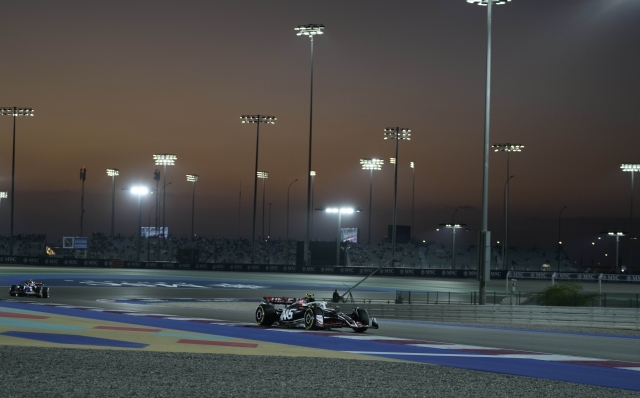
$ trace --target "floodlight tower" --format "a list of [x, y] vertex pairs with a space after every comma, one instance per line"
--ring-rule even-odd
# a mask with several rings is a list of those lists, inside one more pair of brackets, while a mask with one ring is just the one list
[[569, 206], [564, 205], [560, 210], [558, 220], [558, 240], [557, 261], [557, 272], [560, 272], [560, 268], [561, 264], [560, 257], [561, 252], [563, 243], [562, 240], [562, 228], [561, 230], [562, 222], [562, 215], [563, 211]]
[[260, 124], [264, 123], [269, 124], [274, 124], [277, 118], [273, 116], [255, 115], [244, 115], [239, 118], [241, 118], [242, 123], [253, 123], [257, 125], [256, 155], [254, 177], [254, 186], [253, 209], [252, 239], [252, 264], [256, 263], [255, 262], [255, 234], [256, 212], [257, 185], [258, 173], [259, 138]]
[[604, 233], [605, 233], [609, 236], [614, 236], [616, 239], [616, 263], [615, 267], [616, 269], [616, 273], [620, 273], [619, 252], [619, 239], [621, 236], [625, 236], [627, 235], [627, 231], [617, 230], [613, 230], [615, 231], [611, 231], [603, 232]]
[[198, 175], [192, 174], [187, 174], [186, 178], [188, 182], [192, 182], [192, 215], [191, 236], [192, 240], [195, 237], [194, 232], [194, 225], [195, 203], [195, 184], [198, 180]]
[[149, 192], [148, 188], [139, 186], [131, 187], [131, 193], [138, 196], [138, 218], [137, 241], [137, 261], [141, 261], [140, 260], [141, 243], [140, 245], [141, 238], [141, 197], [148, 194]]
[[311, 195], [312, 149], [312, 137], [313, 115], [313, 86], [314, 36], [323, 34], [324, 32], [325, 26], [321, 24], [309, 24], [305, 25], [300, 25], [293, 30], [297, 31], [297, 36], [309, 36], [311, 46], [310, 73], [310, 111], [309, 134], [308, 176], [307, 195], [307, 222], [304, 247], [304, 261], [305, 265], [310, 265], [309, 252], [309, 243], [311, 231], [311, 215], [312, 203]]
[[265, 193], [266, 179], [268, 179], [268, 175], [269, 173], [265, 171], [260, 171], [256, 174], [258, 178], [262, 179], [263, 183], [262, 202], [262, 227], [261, 240], [264, 241], [265, 239], [264, 229], [265, 227]]
[[162, 203], [162, 226], [161, 224], [162, 235], [165, 239], [164, 233], [166, 225], [166, 189], [165, 189], [167, 185], [166, 180], [166, 169], [167, 165], [175, 165], [175, 161], [177, 160], [177, 156], [173, 154], [154, 154], [153, 157], [155, 161], [155, 165], [162, 165], [164, 168], [163, 179], [163, 190], [164, 188]]
[[110, 236], [114, 237], [114, 224], [115, 202], [115, 177], [119, 175], [119, 170], [114, 168], [115, 169], [107, 169], [106, 171], [108, 176], [113, 178], [112, 179], [112, 208], [111, 221]]
[[398, 157], [398, 144], [399, 140], [410, 140], [411, 134], [411, 130], [409, 129], [397, 127], [393, 127], [384, 129], [384, 139], [395, 139], [395, 151], [394, 166], [394, 195], [393, 218], [392, 243], [392, 264], [395, 259], [396, 236], [397, 220], [397, 179]]
[[[310, 174], [311, 188], [311, 209], [313, 209], [314, 203], [314, 195], [315, 189], [314, 191], [315, 182], [315, 178], [317, 174], [315, 170], [311, 170], [309, 174]], [[313, 212], [311, 212], [309, 230], [310, 238], [311, 240], [311, 235], [313, 231]]]
[[521, 152], [525, 145], [506, 143], [504, 144], [493, 144], [492, 147], [495, 152], [505, 152], [507, 155], [507, 166], [506, 170], [507, 172], [505, 185], [504, 206], [504, 240], [502, 257], [504, 264], [504, 270], [507, 270], [508, 264], [507, 265], [508, 253], [508, 224], [509, 202], [509, 192], [511, 175], [510, 172], [510, 152]]
[[3, 108], [0, 108], [0, 116], [13, 116], [14, 119], [13, 128], [12, 162], [11, 190], [10, 233], [9, 255], [13, 255], [13, 236], [14, 214], [14, 193], [15, 189], [14, 185], [15, 179], [15, 159], [16, 137], [16, 119], [20, 116], [34, 116], [34, 110], [31, 108], [7, 107]]
[[634, 189], [634, 176], [635, 172], [640, 171], [640, 164], [622, 164], [621, 168], [623, 172], [631, 172], [631, 188], [630, 192], [631, 196], [630, 203], [630, 209], [629, 230], [628, 234], [630, 238], [630, 246], [629, 265], [631, 269], [633, 266], [632, 260], [633, 254], [633, 240], [635, 239], [633, 236], [633, 219]]
[[340, 255], [341, 231], [341, 220], [342, 214], [352, 214], [356, 212], [360, 212], [361, 209], [348, 208], [345, 207], [341, 208], [319, 208], [315, 210], [325, 211], [327, 213], [338, 214], [338, 225], [336, 251], [336, 256], [337, 254], [336, 260], [338, 266], [340, 261], [339, 253]]
[[488, 231], [488, 202], [489, 158], [490, 126], [490, 108], [491, 86], [491, 71], [492, 19], [492, 6], [504, 4], [512, 0], [467, 0], [467, 3], [483, 6], [487, 6], [487, 40], [486, 73], [485, 110], [483, 168], [482, 216], [482, 221], [479, 239], [479, 261], [478, 268], [479, 292], [479, 305], [486, 305], [486, 283], [490, 278], [490, 261], [491, 257], [490, 253], [491, 247], [490, 231]]
[[80, 226], [80, 235], [78, 236], [82, 237], [83, 235], [83, 225], [84, 211], [85, 213], [84, 206], [84, 185], [86, 177], [86, 167], [84, 167], [80, 169], [80, 180], [82, 181], [81, 196], [81, 205]]
[[456, 230], [464, 227], [467, 225], [464, 223], [455, 223], [455, 218], [456, 212], [460, 209], [455, 209], [453, 215], [451, 224], [442, 223], [438, 225], [443, 226], [446, 228], [452, 229], [452, 258], [451, 269], [455, 269], [455, 260], [456, 252], [455, 248], [456, 236]]
[[384, 160], [380, 159], [374, 159], [367, 158], [363, 159], [360, 159], [360, 163], [363, 170], [370, 170], [370, 184], [369, 207], [368, 244], [371, 245], [372, 212], [372, 178], [374, 170], [381, 170]]

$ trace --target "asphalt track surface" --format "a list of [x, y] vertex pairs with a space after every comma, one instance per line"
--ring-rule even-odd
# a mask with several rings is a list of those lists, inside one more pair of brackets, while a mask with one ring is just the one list
[[[342, 331], [331, 336], [306, 340], [307, 336], [261, 329], [215, 326], [217, 334], [236, 338], [255, 339], [265, 342], [283, 343], [281, 335], [287, 335], [286, 342], [302, 347], [318, 346], [343, 352], [450, 366], [460, 368], [528, 376], [640, 391], [640, 369], [623, 370], [624, 363], [602, 367], [523, 359], [500, 359], [477, 355], [461, 355], [456, 346], [492, 348], [496, 351], [547, 353], [565, 356], [607, 360], [610, 365], [616, 361], [640, 362], [640, 337], [545, 331], [380, 320], [381, 329], [368, 331], [364, 340], [351, 341], [351, 331]], [[361, 278], [322, 275], [316, 276], [281, 274], [255, 274], [188, 271], [23, 268], [3, 266], [0, 270], [0, 284], [7, 286], [29, 277], [43, 281], [51, 287], [51, 297], [46, 303], [64, 304], [69, 307], [93, 307], [108, 311], [136, 311], [149, 314], [162, 314], [190, 318], [209, 318], [238, 323], [253, 323], [253, 311], [247, 309], [264, 296], [300, 297], [312, 291], [318, 297], [330, 297], [333, 289], [356, 283]], [[396, 290], [427, 291], [474, 291], [475, 281], [459, 280], [414, 279], [381, 277], [371, 278], [354, 292], [354, 298], [392, 299]], [[194, 301], [226, 298], [248, 303], [235, 309], [223, 306], [198, 307], [166, 305], [178, 298], [188, 298]], [[452, 354], [444, 354], [433, 346], [417, 349], [395, 344], [392, 350], [378, 342], [383, 339], [444, 343], [450, 345]], [[156, 327], [167, 327], [162, 320], [150, 318], [112, 314], [103, 319]], [[57, 315], [74, 314], [79, 310], [52, 307], [45, 309]], [[0, 305], [22, 309], [26, 308], [28, 299]], [[490, 283], [489, 291], [504, 289], [504, 280]], [[534, 291], [549, 283], [527, 280]], [[629, 285], [615, 284], [622, 291], [633, 291]], [[140, 298], [156, 299], [161, 302], [139, 302]], [[350, 305], [342, 304], [346, 313], [350, 311]], [[377, 342], [366, 342], [369, 337]]]

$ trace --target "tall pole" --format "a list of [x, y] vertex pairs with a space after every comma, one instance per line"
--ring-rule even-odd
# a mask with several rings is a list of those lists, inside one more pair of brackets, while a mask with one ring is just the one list
[[270, 239], [270, 235], [271, 217], [271, 213], [272, 205], [273, 204], [269, 203], [269, 212], [268, 223], [268, 227], [267, 238]]
[[616, 273], [618, 273], [620, 272], [619, 267], [619, 235], [616, 235], [616, 266], [615, 264]]
[[557, 272], [560, 272], [560, 257], [562, 245], [561, 228], [561, 219], [563, 211], [568, 207], [566, 205], [561, 208], [561, 209], [559, 213], [558, 222], [558, 240], [557, 261]]
[[630, 272], [634, 270], [632, 259], [633, 255], [633, 242], [634, 238], [633, 231], [633, 212], [634, 190], [634, 170], [632, 170], [631, 175], [631, 192], [630, 211], [630, 215], [629, 234], [628, 232], [629, 238], [629, 245], [630, 249], [629, 256], [629, 266]]
[[81, 196], [81, 204], [80, 225], [80, 235], [78, 236], [82, 237], [83, 235], [83, 228], [84, 206], [84, 185], [86, 177], [86, 167], [84, 167], [80, 169], [80, 180], [82, 181]]
[[415, 235], [414, 225], [415, 203], [415, 163], [411, 161], [412, 175], [412, 198], [411, 219], [411, 236]]
[[115, 215], [114, 217], [115, 211], [115, 176], [116, 178], [115, 172], [112, 176], [112, 207], [110, 236], [114, 237], [114, 229]]
[[455, 249], [456, 233], [457, 228], [456, 227], [455, 220], [455, 216], [458, 209], [455, 209], [453, 214], [452, 221], [452, 227], [453, 231], [452, 238], [452, 264], [451, 268], [455, 270], [455, 261], [456, 253]]
[[253, 210], [252, 233], [252, 264], [255, 264], [255, 235], [256, 213], [257, 189], [258, 169], [258, 159], [259, 141], [259, 137], [260, 125], [259, 114], [258, 116], [257, 128], [256, 151], [255, 163], [254, 180]]
[[262, 223], [261, 240], [264, 241], [265, 239], [265, 188], [266, 182], [264, 177], [263, 179], [262, 178], [263, 182], [262, 203]]
[[395, 153], [394, 176], [394, 194], [393, 217], [392, 242], [392, 263], [395, 267], [395, 260], [396, 240], [397, 218], [397, 178], [399, 158], [398, 157], [398, 153], [399, 127], [395, 134]]
[[488, 191], [489, 169], [489, 149], [490, 127], [491, 68], [491, 48], [492, 18], [492, 6], [493, 0], [487, 1], [487, 51], [486, 74], [485, 114], [483, 169], [482, 215], [481, 229], [479, 239], [479, 247], [480, 251], [478, 272], [479, 286], [479, 305], [486, 305], [486, 284], [490, 277], [490, 231], [488, 231]]
[[15, 189], [14, 185], [15, 179], [15, 159], [16, 137], [16, 118], [17, 116], [16, 111], [15, 106], [13, 115], [14, 119], [13, 130], [13, 136], [12, 159], [12, 165], [11, 188], [11, 205], [10, 228], [10, 242], [9, 255], [12, 256], [13, 254], [13, 237], [14, 215], [14, 201], [15, 203], [14, 195]]
[[195, 237], [194, 232], [194, 224], [195, 216], [194, 218], [195, 212], [195, 186], [196, 180], [193, 180], [192, 183], [193, 187], [192, 192], [192, 214], [191, 233], [191, 237], [192, 239]]
[[[503, 268], [506, 272], [508, 269], [508, 217], [509, 211], [508, 213], [509, 207], [509, 188], [510, 180], [514, 176], [507, 176], [507, 180], [505, 181], [504, 196], [505, 205], [504, 208], [504, 215], [505, 231], [503, 249], [502, 257], [503, 259]], [[507, 152], [507, 158], [509, 155]], [[506, 168], [509, 170], [509, 167]]]
[[166, 217], [165, 219], [166, 213], [166, 168], [167, 166], [165, 162], [164, 166], [163, 179], [164, 177], [163, 184], [163, 190], [162, 209], [163, 213], [162, 218], [162, 226], [161, 224], [163, 238], [165, 238], [164, 233], [166, 225]]
[[309, 245], [311, 230], [311, 186], [312, 156], [312, 137], [313, 115], [313, 81], [314, 47], [314, 42], [313, 35], [310, 35], [311, 56], [310, 75], [310, 109], [309, 132], [309, 145], [307, 183], [307, 222], [305, 239], [304, 252], [305, 265], [310, 265], [309, 250]]
[[369, 206], [369, 212], [368, 239], [368, 243], [370, 246], [371, 242], [371, 238], [372, 218], [372, 184], [373, 168], [371, 168], [370, 171], [370, 185]]
[[239, 192], [238, 211], [238, 239], [240, 239], [241, 235], [241, 194], [242, 190], [241, 186], [241, 182], [240, 180], [239, 188]]
[[341, 265], [340, 262], [340, 254], [341, 228], [341, 216], [342, 212], [340, 209], [338, 212], [338, 228], [336, 240], [337, 241], [336, 248], [336, 261], [337, 265]]
[[138, 226], [136, 234], [137, 236], [137, 259], [138, 263], [140, 261], [141, 247], [141, 198], [142, 194], [138, 194]]

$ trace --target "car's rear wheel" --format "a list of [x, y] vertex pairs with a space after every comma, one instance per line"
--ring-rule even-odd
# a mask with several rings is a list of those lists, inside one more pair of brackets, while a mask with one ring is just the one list
[[263, 326], [271, 326], [274, 322], [276, 318], [275, 308], [273, 306], [264, 304], [260, 304], [256, 310], [255, 316], [257, 324]]
[[43, 287], [35, 287], [34, 290], [36, 294], [36, 297], [40, 298], [44, 297], [43, 296], [42, 290], [43, 292]]
[[49, 287], [42, 287], [41, 290], [41, 297], [44, 298], [49, 298]]
[[305, 311], [304, 318], [304, 325], [307, 330], [314, 330], [319, 328], [318, 325], [317, 316], [323, 316], [322, 309], [310, 307]]

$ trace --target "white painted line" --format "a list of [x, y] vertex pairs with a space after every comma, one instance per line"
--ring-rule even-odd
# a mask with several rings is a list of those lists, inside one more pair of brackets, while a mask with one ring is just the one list
[[634, 371], [639, 371], [640, 373], [640, 367], [620, 367], [618, 368], [615, 369], [631, 370]]
[[411, 339], [399, 338], [382, 336], [368, 335], [346, 335], [344, 336], [333, 336], [335, 337], [347, 339], [360, 340], [378, 340], [399, 341], [410, 341], [415, 339]]
[[462, 350], [466, 349], [483, 350], [497, 350], [500, 348], [493, 348], [477, 346], [470, 345], [456, 344], [410, 344], [406, 346], [416, 347], [420, 347], [437, 349], [448, 350]]

